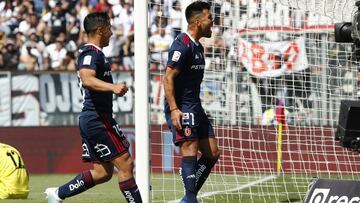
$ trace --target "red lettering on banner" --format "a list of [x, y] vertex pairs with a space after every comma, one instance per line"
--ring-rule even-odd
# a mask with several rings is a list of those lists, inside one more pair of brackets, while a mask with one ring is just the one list
[[267, 70], [267, 66], [263, 60], [263, 57], [265, 53], [265, 48], [262, 46], [258, 44], [253, 44], [252, 42], [251, 47], [252, 58], [251, 61], [252, 65], [252, 69], [254, 73], [260, 73]]
[[274, 53], [269, 53], [268, 59], [267, 59], [270, 65], [271, 63], [272, 65], [271, 70], [281, 69], [279, 68], [281, 68], [280, 64], [280, 60], [278, 59]]
[[290, 44], [290, 45], [286, 51], [285, 50], [284, 57], [284, 61], [286, 66], [288, 70], [293, 70], [294, 64], [296, 64], [297, 58], [298, 60], [299, 52], [300, 51], [297, 43], [295, 42], [297, 41], [292, 41]]
[[240, 62], [241, 62], [243, 63], [248, 61], [246, 53], [247, 53], [246, 50], [246, 43], [242, 41], [240, 41], [239, 49], [243, 50], [241, 52], [240, 58]]

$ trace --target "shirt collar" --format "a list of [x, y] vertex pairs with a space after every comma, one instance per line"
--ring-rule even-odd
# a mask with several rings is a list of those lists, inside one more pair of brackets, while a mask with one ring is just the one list
[[102, 51], [102, 49], [96, 45], [92, 43], [88, 43], [85, 45], [91, 45], [95, 47], [101, 51]]
[[195, 41], [195, 39], [187, 32], [185, 32], [186, 36], [187, 34], [189, 38], [193, 41], [196, 46], [199, 46], [199, 43]]

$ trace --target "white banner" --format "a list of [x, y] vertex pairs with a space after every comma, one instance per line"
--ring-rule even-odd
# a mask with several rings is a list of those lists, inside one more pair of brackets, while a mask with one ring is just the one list
[[40, 126], [40, 105], [37, 97], [39, 90], [39, 82], [37, 76], [29, 74], [24, 75], [17, 75], [12, 77], [12, 89], [11, 87], [12, 95], [12, 126]]
[[276, 77], [282, 75], [300, 71], [308, 68], [308, 63], [306, 53], [305, 42], [304, 38], [301, 37], [297, 39], [292, 41], [275, 42], [263, 43], [253, 43], [240, 39], [238, 43], [238, 55], [240, 63], [253, 75], [260, 77]]
[[11, 97], [11, 92], [10, 79], [10, 75], [4, 74], [6, 75], [2, 75], [1, 73], [0, 78], [0, 126], [10, 126], [11, 122], [11, 109], [10, 111], [11, 105], [11, 101], [10, 103]]

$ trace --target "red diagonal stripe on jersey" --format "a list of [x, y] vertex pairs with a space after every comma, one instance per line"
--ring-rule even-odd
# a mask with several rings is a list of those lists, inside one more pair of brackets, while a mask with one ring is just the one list
[[114, 144], [119, 153], [121, 152], [121, 147], [118, 140], [114, 134], [112, 130], [112, 128], [110, 124], [108, 122], [105, 116], [104, 115], [100, 115], [100, 118], [104, 124], [105, 129], [110, 138]]

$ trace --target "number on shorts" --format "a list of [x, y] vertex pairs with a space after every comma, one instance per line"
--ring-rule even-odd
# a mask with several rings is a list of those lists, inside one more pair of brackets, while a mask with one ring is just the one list
[[191, 125], [191, 126], [195, 125], [194, 118], [194, 114], [192, 113], [183, 113], [182, 121], [182, 125]]

